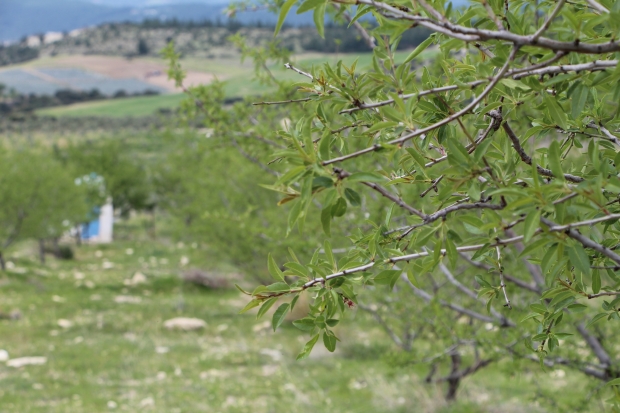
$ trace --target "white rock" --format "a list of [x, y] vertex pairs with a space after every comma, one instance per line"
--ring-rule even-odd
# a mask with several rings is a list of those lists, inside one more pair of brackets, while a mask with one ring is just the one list
[[73, 324], [70, 320], [64, 319], [59, 319], [57, 322], [58, 326], [65, 329], [71, 328], [73, 325]]
[[107, 407], [110, 409], [114, 409], [118, 406], [117, 403], [111, 400], [107, 402]]
[[270, 349], [264, 348], [266, 349], [262, 349], [258, 352], [262, 355], [265, 355], [271, 357], [274, 362], [282, 361], [283, 357], [283, 356], [282, 352], [276, 349]]
[[164, 322], [164, 327], [171, 330], [175, 329], [187, 331], [201, 329], [207, 326], [206, 322], [200, 319], [195, 318], [177, 317]]
[[117, 303], [122, 303], [137, 304], [141, 302], [142, 301], [141, 297], [137, 296], [133, 296], [122, 295], [114, 297], [114, 301]]
[[125, 250], [126, 255], [132, 255], [134, 254], [134, 250], [132, 248], [128, 248], [127, 250], [126, 248], [126, 252]]
[[164, 346], [157, 346], [155, 349], [156, 353], [159, 354], [165, 354], [169, 352], [169, 348]]
[[0, 362], [4, 362], [8, 360], [9, 360], [9, 354], [6, 350], [2, 349], [0, 349]]
[[102, 269], [110, 269], [114, 268], [114, 263], [109, 261], [104, 261], [102, 264]]
[[85, 274], [81, 272], [75, 272], [74, 274], [74, 278], [77, 280], [81, 280], [85, 278]]
[[30, 365], [41, 365], [47, 362], [47, 357], [23, 357], [19, 358], [12, 359], [7, 361], [7, 366], [17, 368]]
[[165, 380], [167, 376], [167, 374], [165, 372], [161, 371], [157, 373], [156, 378], [159, 380]]
[[142, 273], [138, 271], [134, 274], [132, 278], [128, 280], [125, 280], [124, 283], [125, 285], [134, 286], [142, 284], [145, 284], [147, 281], [147, 277]]
[[9, 270], [13, 269], [15, 268], [15, 264], [11, 261], [7, 261], [5, 265], [6, 269]]
[[188, 265], [190, 261], [188, 257], [186, 256], [182, 256], [180, 260], [180, 266], [184, 267], [184, 266]]
[[144, 399], [140, 402], [140, 406], [143, 407], [154, 406], [155, 403], [153, 398], [151, 397], [149, 397]]
[[101, 258], [103, 255], [102, 251], [98, 250], [95, 252], [95, 256], [98, 258]]
[[57, 303], [62, 303], [66, 301], [66, 299], [57, 295], [54, 295], [51, 300]]

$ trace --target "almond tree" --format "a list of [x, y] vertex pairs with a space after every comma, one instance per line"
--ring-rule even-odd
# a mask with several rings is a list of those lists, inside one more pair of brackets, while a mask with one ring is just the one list
[[[620, 1], [477, 1], [462, 9], [441, 1], [354, 1], [290, 0], [268, 5], [280, 10], [276, 34], [293, 6], [300, 12], [313, 11], [318, 32], [322, 33], [325, 14], [348, 21], [373, 49], [372, 67], [340, 63], [313, 67], [285, 64], [300, 77], [294, 86], [274, 78], [285, 90], [276, 98], [255, 103], [253, 119], [269, 114], [287, 118], [287, 127], [262, 131], [264, 137], [286, 147], [259, 153], [254, 159], [276, 170], [277, 178], [271, 188], [280, 192], [291, 206], [286, 223], [301, 230], [310, 212], [319, 209], [326, 240], [308, 261], [299, 260], [293, 252], [288, 263], [267, 259], [274, 284], [256, 287], [245, 310], [260, 306], [259, 316], [278, 303], [272, 322], [276, 330], [303, 293], [310, 297], [309, 315], [293, 323], [311, 337], [297, 358], [306, 358], [319, 339], [332, 352], [339, 341], [334, 328], [358, 302], [377, 319], [396, 343], [407, 350], [419, 339], [434, 342], [435, 355], [427, 355], [443, 375], [429, 374], [429, 379], [449, 383], [447, 397], [453, 398], [462, 378], [499, 359], [534, 360], [545, 366], [565, 365], [603, 383], [620, 384], [620, 373], [614, 345], [620, 298], [620, 240], [619, 209], [620, 83]], [[395, 53], [401, 34], [419, 25], [435, 33], [404, 58]], [[336, 254], [328, 238], [333, 235], [347, 235], [351, 243], [334, 245], [345, 253]], [[384, 304], [371, 306], [360, 303], [370, 292]], [[374, 28], [358, 19], [368, 14], [376, 20]], [[173, 58], [171, 76], [183, 78]], [[236, 134], [251, 126], [238, 119]], [[222, 138], [230, 139], [231, 130], [221, 131]]]

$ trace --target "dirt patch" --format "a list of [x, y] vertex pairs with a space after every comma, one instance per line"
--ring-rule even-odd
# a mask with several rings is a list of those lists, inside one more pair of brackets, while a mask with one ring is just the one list
[[[174, 86], [174, 81], [168, 80], [166, 72], [166, 66], [163, 62], [147, 59], [126, 58], [114, 56], [86, 55], [74, 55], [72, 56], [58, 56], [41, 63], [39, 66], [43, 67], [70, 68], [78, 68], [103, 75], [111, 78], [120, 79], [134, 78], [165, 89], [171, 92], [180, 92], [182, 91]], [[190, 86], [209, 83], [214, 80], [214, 75], [208, 73], [196, 71], [188, 71], [185, 85]]]

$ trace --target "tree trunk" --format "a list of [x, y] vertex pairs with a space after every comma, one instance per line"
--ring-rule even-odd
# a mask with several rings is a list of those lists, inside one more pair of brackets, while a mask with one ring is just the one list
[[56, 258], [60, 258], [60, 252], [59, 241], [59, 237], [54, 237], [53, 240], [53, 247], [54, 255]]
[[3, 272], [4, 271], [6, 270], [6, 266], [2, 251], [0, 251], [0, 268]]
[[460, 355], [456, 349], [450, 355], [452, 363], [451, 373], [447, 380], [448, 386], [448, 390], [446, 396], [446, 400], [450, 402], [455, 401], [461, 378], [459, 374], [459, 368], [461, 363], [461, 359]]
[[39, 239], [39, 252], [40, 262], [43, 266], [45, 263], [45, 243], [44, 239]]

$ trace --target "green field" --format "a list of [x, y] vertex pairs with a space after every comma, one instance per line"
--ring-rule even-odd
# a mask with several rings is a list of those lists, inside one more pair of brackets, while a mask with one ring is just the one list
[[[183, 98], [183, 94], [171, 94], [154, 96], [117, 99], [103, 101], [82, 103], [38, 110], [36, 113], [41, 116], [102, 117], [135, 117], [153, 115], [160, 109], [174, 109]], [[243, 97], [264, 94], [271, 89], [259, 83], [254, 77], [252, 66], [246, 62], [241, 64], [239, 60], [234, 58], [218, 60], [191, 58], [182, 63], [183, 67], [189, 70], [197, 70], [212, 73], [224, 81], [224, 89], [227, 97]], [[372, 63], [372, 54], [368, 53], [356, 54], [328, 55], [324, 54], [306, 54], [297, 56], [295, 65], [308, 70], [314, 66], [320, 66], [326, 62], [335, 63], [340, 60], [349, 67], [357, 59], [357, 67], [362, 68]], [[284, 79], [294, 81], [303, 80], [298, 74], [279, 66], [272, 66], [270, 69], [278, 79]], [[408, 51], [395, 53], [395, 61], [403, 60], [408, 55]], [[426, 51], [418, 59], [424, 60], [434, 55], [436, 51]]]
[[179, 103], [185, 96], [182, 94], [166, 94], [168, 95], [145, 96], [90, 102], [58, 107], [48, 108], [37, 111], [37, 114], [41, 116], [67, 116], [82, 117], [89, 116], [112, 117], [124, 117], [131, 116], [135, 117], [152, 115], [160, 109], [171, 109], [177, 107]]

